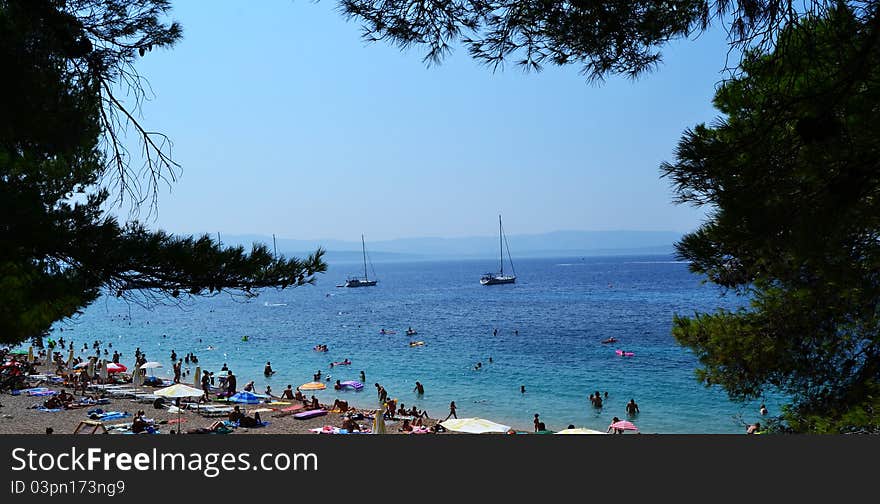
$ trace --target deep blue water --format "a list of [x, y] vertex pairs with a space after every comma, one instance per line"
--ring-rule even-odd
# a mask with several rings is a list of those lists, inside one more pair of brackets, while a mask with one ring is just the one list
[[[282, 291], [269, 290], [249, 301], [224, 295], [194, 300], [183, 306], [158, 306], [148, 309], [107, 296], [89, 307], [80, 318], [56, 326], [55, 337], [73, 338], [78, 348], [99, 339], [124, 353], [122, 363], [131, 366], [135, 346], [166, 366], [157, 373], [170, 376], [170, 353], [173, 348], [180, 357], [195, 351], [202, 367], [217, 372], [225, 361], [237, 375], [240, 386], [252, 378], [261, 392], [268, 383], [277, 394], [288, 384], [295, 386], [309, 381], [318, 369], [335, 380], [358, 379], [359, 370], [366, 371], [366, 386], [362, 392], [334, 392], [332, 385], [316, 395], [324, 402], [339, 396], [358, 406], [376, 407], [375, 381], [380, 383], [403, 404], [426, 408], [432, 417], [447, 416], [449, 401], [456, 401], [459, 417], [478, 416], [530, 430], [534, 413], [556, 431], [570, 424], [604, 430], [614, 415], [625, 419], [625, 404], [633, 397], [642, 411], [633, 421], [646, 433], [743, 433], [743, 423], [757, 420], [758, 404], [733, 404], [721, 390], [704, 388], [693, 379], [697, 362], [690, 352], [677, 345], [670, 333], [672, 315], [734, 307], [741, 300], [721, 296], [718, 290], [687, 271], [687, 264], [662, 256], [636, 257], [631, 256], [516, 260], [517, 284], [481, 287], [479, 276], [498, 267], [493, 261], [379, 263], [374, 266], [380, 282], [376, 287], [353, 289], [336, 288], [348, 274], [358, 274], [359, 264], [332, 264], [315, 285]], [[595, 390], [610, 393], [601, 411], [591, 407], [588, 396]], [[413, 326], [426, 346], [411, 348], [404, 330]], [[268, 359], [278, 373], [267, 380], [261, 372]], [[415, 380], [421, 381], [427, 393], [419, 399], [413, 391]], [[328, 363], [349, 358], [354, 365], [330, 368]], [[318, 353], [311, 349], [320, 342], [329, 345], [329, 353]], [[626, 359], [614, 354], [618, 347], [636, 354]], [[620, 340], [616, 345], [599, 343], [610, 335]], [[398, 331], [395, 335], [379, 335], [380, 328]], [[777, 403], [768, 398], [767, 405], [773, 413]], [[482, 370], [472, 369], [482, 361]]]

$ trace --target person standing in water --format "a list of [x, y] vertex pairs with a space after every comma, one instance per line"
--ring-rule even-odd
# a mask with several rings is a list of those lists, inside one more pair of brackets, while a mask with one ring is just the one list
[[418, 395], [423, 395], [424, 393], [424, 388], [422, 384], [418, 381], [416, 381], [414, 391], [416, 391]]
[[635, 403], [634, 399], [631, 398], [630, 402], [627, 404], [626, 409], [628, 415], [631, 416], [635, 415], [639, 413], [639, 408], [637, 404], [638, 403]]

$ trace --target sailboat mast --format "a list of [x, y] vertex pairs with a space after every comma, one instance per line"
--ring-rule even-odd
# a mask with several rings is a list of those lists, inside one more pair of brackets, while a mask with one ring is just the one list
[[499, 213], [499, 236], [500, 258], [500, 275], [503, 276], [503, 250], [502, 231], [501, 216]]
[[364, 277], [366, 281], [368, 279], [367, 274], [366, 260], [365, 251], [365, 247], [364, 236], [362, 233], [362, 249], [363, 253], [364, 269]]

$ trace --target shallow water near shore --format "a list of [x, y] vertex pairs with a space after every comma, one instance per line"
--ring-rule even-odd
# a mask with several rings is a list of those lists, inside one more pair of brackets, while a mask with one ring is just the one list
[[[516, 261], [517, 284], [481, 287], [479, 275], [497, 268], [496, 262], [475, 260], [375, 264], [378, 286], [352, 289], [336, 288], [348, 274], [358, 274], [359, 264], [331, 264], [315, 285], [281, 291], [269, 290], [250, 300], [222, 295], [191, 300], [180, 306], [155, 306], [149, 309], [111, 297], [102, 297], [75, 320], [57, 324], [52, 337], [74, 341], [78, 355], [95, 354], [90, 345], [96, 340], [124, 354], [120, 362], [131, 367], [136, 346], [164, 366], [154, 374], [170, 377], [172, 349], [182, 358], [191, 351], [199, 357], [199, 367], [218, 373], [224, 362], [237, 374], [239, 388], [253, 378], [260, 393], [269, 384], [277, 395], [287, 386], [310, 382], [317, 369], [330, 378], [328, 389], [315, 394], [323, 402], [332, 403], [336, 396], [360, 407], [377, 407], [376, 381], [407, 407], [414, 404], [434, 418], [447, 416], [449, 402], [455, 400], [459, 417], [478, 416], [531, 431], [534, 412], [553, 430], [572, 424], [604, 431], [614, 415], [626, 419], [625, 405], [632, 397], [642, 412], [632, 420], [643, 433], [744, 433], [743, 423], [759, 420], [758, 403], [742, 404], [731, 402], [722, 390], [700, 386], [693, 377], [698, 363], [690, 352], [676, 344], [671, 334], [672, 315], [735, 307], [743, 301], [727, 296], [688, 271], [687, 264], [662, 256], [529, 258]], [[358, 380], [362, 369], [367, 378], [362, 392], [336, 392], [332, 386], [335, 380]], [[591, 407], [588, 397], [594, 390], [609, 394], [601, 411]], [[772, 414], [778, 411], [778, 401], [769, 396], [765, 401]], [[262, 373], [268, 360], [277, 373], [268, 379]], [[426, 387], [421, 398], [413, 390], [416, 379]], [[330, 347], [326, 354], [311, 350], [319, 342]], [[616, 348], [635, 353], [631, 358], [615, 355]], [[351, 359], [350, 365], [329, 367], [329, 363]], [[412, 339], [404, 333], [411, 326], [419, 332]], [[409, 340], [425, 341], [425, 346], [409, 347]], [[602, 345], [601, 340], [614, 336], [619, 342]], [[382, 327], [397, 334], [379, 334]]]

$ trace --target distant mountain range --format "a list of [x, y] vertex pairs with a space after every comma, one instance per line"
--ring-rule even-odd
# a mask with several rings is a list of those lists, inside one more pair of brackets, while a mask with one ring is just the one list
[[[670, 254], [674, 252], [673, 245], [683, 234], [671, 231], [556, 231], [542, 234], [509, 235], [507, 239], [512, 258], [613, 255]], [[367, 237], [367, 252], [372, 262], [402, 261], [448, 259], [479, 259], [499, 257], [499, 241], [497, 236], [476, 236], [474, 237], [446, 238], [425, 237], [372, 241]], [[325, 259], [329, 262], [358, 262], [362, 260], [360, 240], [305, 240], [276, 237], [277, 252], [287, 255], [303, 256], [322, 246], [327, 252]], [[221, 235], [223, 244], [249, 246], [255, 242], [262, 242], [272, 247], [273, 237], [262, 235]]]

